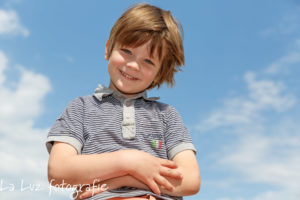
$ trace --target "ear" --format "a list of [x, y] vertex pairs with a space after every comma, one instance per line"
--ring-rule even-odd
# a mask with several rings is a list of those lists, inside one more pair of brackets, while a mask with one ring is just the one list
[[105, 60], [108, 60], [109, 59], [108, 54], [108, 50], [109, 40], [106, 41], [105, 50]]

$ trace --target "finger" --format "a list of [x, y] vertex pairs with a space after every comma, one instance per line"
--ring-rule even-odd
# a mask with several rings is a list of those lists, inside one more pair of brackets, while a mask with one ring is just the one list
[[73, 199], [76, 200], [80, 200], [79, 196], [79, 192], [75, 191], [73, 194]]
[[161, 165], [171, 168], [177, 168], [178, 166], [176, 163], [176, 162], [170, 160], [164, 159], [159, 158]]
[[172, 178], [179, 179], [179, 180], [183, 178], [183, 176], [181, 172], [175, 169], [168, 168], [166, 167], [162, 167], [160, 170], [160, 174], [163, 176], [171, 177]]
[[80, 195], [86, 191], [86, 186], [83, 187], [79, 186], [81, 187], [77, 186], [75, 192], [74, 191], [73, 196], [74, 200], [80, 200]]
[[161, 193], [159, 188], [156, 182], [152, 180], [153, 181], [151, 181], [148, 183], [145, 184], [148, 185], [148, 186], [155, 194], [160, 195]]
[[165, 178], [162, 176], [158, 176], [160, 177], [156, 177], [155, 180], [157, 184], [158, 184], [163, 188], [164, 188], [169, 191], [173, 191], [174, 190], [174, 186]]

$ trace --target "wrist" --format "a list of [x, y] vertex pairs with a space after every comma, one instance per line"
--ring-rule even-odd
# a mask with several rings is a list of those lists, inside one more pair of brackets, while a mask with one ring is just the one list
[[131, 151], [130, 153], [131, 150], [120, 150], [119, 152], [118, 150], [118, 154], [117, 156], [119, 163], [120, 168], [123, 173], [121, 174], [128, 175], [132, 175], [132, 174], [134, 170], [132, 163], [133, 165], [134, 163], [130, 161], [129, 157], [132, 155], [130, 155]]
[[122, 177], [118, 177], [114, 178], [104, 181], [103, 180], [103, 184], [106, 184], [109, 189], [110, 190], [117, 189], [122, 187], [125, 186], [126, 181], [123, 176]]

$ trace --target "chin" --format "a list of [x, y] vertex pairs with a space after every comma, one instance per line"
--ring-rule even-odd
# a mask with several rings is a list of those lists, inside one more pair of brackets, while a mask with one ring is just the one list
[[127, 88], [127, 91], [125, 87], [125, 89], [121, 88], [120, 87], [119, 91], [124, 94], [127, 95], [134, 95], [142, 92], [144, 90], [128, 90]]
[[134, 93], [130, 90], [126, 89], [126, 87], [121, 87], [123, 86], [120, 87], [119, 85], [116, 89], [120, 92], [124, 94], [127, 94]]
[[134, 95], [140, 92], [130, 91], [124, 90], [120, 90], [123, 94], [128, 95]]

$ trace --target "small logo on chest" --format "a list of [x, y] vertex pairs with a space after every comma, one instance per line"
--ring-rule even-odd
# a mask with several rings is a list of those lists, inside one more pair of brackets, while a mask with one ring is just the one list
[[152, 148], [161, 149], [162, 147], [162, 141], [160, 140], [152, 140]]

